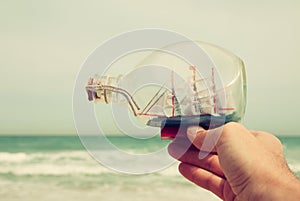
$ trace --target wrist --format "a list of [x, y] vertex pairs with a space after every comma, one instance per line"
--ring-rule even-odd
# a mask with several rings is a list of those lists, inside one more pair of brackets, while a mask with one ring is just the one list
[[255, 195], [253, 200], [260, 201], [270, 200], [279, 201], [285, 200], [286, 201], [296, 201], [300, 200], [300, 181], [293, 175], [292, 175], [288, 177], [281, 176], [276, 179], [277, 180], [272, 180], [264, 183], [261, 187], [257, 186], [257, 188], [261, 188], [256, 191], [258, 193]]

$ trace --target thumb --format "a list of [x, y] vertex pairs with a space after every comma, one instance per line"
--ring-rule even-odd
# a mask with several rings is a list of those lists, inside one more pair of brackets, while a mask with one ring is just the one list
[[216, 146], [222, 131], [218, 128], [209, 130], [205, 130], [205, 129], [199, 126], [192, 126], [187, 129], [187, 136], [191, 143], [197, 148], [202, 151], [209, 152], [216, 152]]

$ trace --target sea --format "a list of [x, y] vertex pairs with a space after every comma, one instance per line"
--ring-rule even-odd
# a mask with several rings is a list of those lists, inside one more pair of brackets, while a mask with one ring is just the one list
[[[36, 201], [64, 200], [81, 201], [97, 201], [101, 200], [114, 201], [118, 200], [127, 201], [135, 201], [139, 200], [148, 201], [173, 200], [171, 201], [194, 200], [220, 200], [210, 192], [206, 191], [187, 181], [179, 174], [177, 169], [178, 163], [174, 163], [169, 167], [158, 172], [140, 175], [130, 175], [117, 172], [102, 165], [93, 158], [89, 154], [83, 146], [78, 136], [0, 136], [0, 200], [7, 201]], [[300, 137], [279, 137], [283, 144], [285, 156], [290, 167], [297, 176], [300, 177]], [[166, 146], [170, 141], [162, 141], [158, 138], [146, 144], [139, 144], [124, 137], [111, 136], [113, 137], [108, 137], [110, 141], [124, 149], [144, 152], [151, 151], [156, 147], [161, 146]]]

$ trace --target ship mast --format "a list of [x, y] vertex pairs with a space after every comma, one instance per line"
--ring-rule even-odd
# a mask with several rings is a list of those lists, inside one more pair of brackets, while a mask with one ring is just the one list
[[190, 70], [193, 72], [193, 77], [192, 75], [193, 83], [193, 87], [192, 85], [194, 93], [194, 98], [193, 96], [194, 100], [194, 106], [195, 112], [198, 112], [198, 108], [196, 102], [197, 104], [197, 100], [198, 101], [196, 96], [197, 92], [196, 81], [196, 70], [195, 66], [190, 66], [189, 69]]
[[213, 97], [213, 101], [214, 109], [214, 113], [215, 115], [217, 111], [216, 106], [216, 100], [215, 85], [214, 71], [214, 67], [212, 67], [212, 79], [213, 91], [213, 95], [212, 93]]
[[176, 116], [175, 115], [175, 96], [174, 81], [174, 70], [172, 70], [171, 75], [171, 80], [172, 94], [172, 117]]

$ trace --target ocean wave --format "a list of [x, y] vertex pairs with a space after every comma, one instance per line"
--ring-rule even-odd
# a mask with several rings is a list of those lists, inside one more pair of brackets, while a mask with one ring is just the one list
[[56, 161], [71, 160], [75, 161], [78, 160], [85, 161], [90, 159], [90, 156], [84, 151], [66, 151], [62, 152], [47, 153], [45, 152], [27, 153], [19, 152], [20, 153], [0, 152], [0, 163], [22, 163], [40, 161], [44, 161], [42, 160], [49, 161]]
[[300, 163], [290, 163], [288, 164], [291, 170], [296, 173], [300, 173]]
[[[80, 174], [87, 175], [100, 175], [106, 173], [114, 173], [116, 172], [102, 165], [91, 157], [86, 151], [63, 151], [61, 152], [49, 152], [51, 153], [44, 152], [26, 153], [20, 152], [18, 153], [0, 152], [0, 174], [28, 175], [51, 175], [55, 176], [64, 175], [76, 175]], [[178, 162], [165, 169], [156, 173], [161, 175], [170, 176], [175, 176], [179, 174], [177, 169]], [[300, 160], [288, 160], [289, 166], [293, 172], [300, 176]]]
[[[22, 152], [18, 153], [0, 152], [0, 174], [28, 175], [69, 175], [76, 175], [80, 174], [91, 175], [99, 175], [105, 173], [113, 173], [115, 172], [102, 165], [95, 160], [85, 151], [62, 151], [64, 152], [48, 153], [43, 152], [37, 153], [24, 153]], [[167, 175], [171, 176], [178, 175], [177, 166], [172, 166], [159, 172], [158, 174]]]
[[81, 151], [67, 151], [69, 152], [49, 153], [14, 153], [0, 152], [0, 162], [1, 166], [0, 169], [0, 173], [8, 173], [18, 175], [59, 175], [82, 174], [100, 174], [108, 171], [107, 169], [95, 161], [89, 156], [87, 152]]

